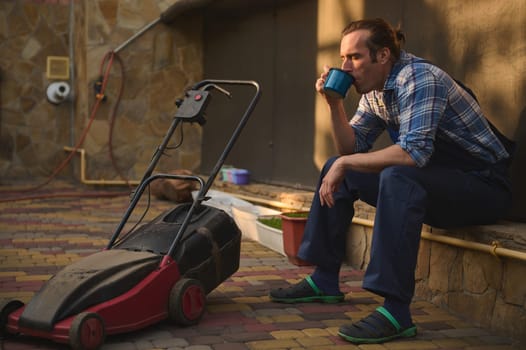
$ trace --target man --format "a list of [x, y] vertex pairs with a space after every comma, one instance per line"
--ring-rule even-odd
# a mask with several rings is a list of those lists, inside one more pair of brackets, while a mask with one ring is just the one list
[[[270, 299], [279, 302], [338, 302], [345, 299], [339, 288], [339, 273], [345, 252], [345, 236], [354, 214], [353, 203], [359, 199], [376, 207], [370, 262], [364, 276], [363, 288], [384, 297], [384, 304], [370, 315], [355, 323], [342, 326], [339, 331], [340, 336], [354, 343], [379, 343], [402, 337], [416, 336], [416, 327], [411, 320], [410, 307], [415, 285], [414, 272], [416, 266], [422, 223], [440, 227], [491, 223], [503, 216], [511, 204], [510, 183], [506, 172], [509, 154], [485, 118], [474, 96], [439, 68], [400, 49], [405, 36], [381, 19], [353, 21], [343, 30], [340, 48], [341, 68], [353, 76], [355, 90], [362, 95], [356, 112], [349, 122], [341, 99], [324, 94], [323, 86], [328, 73], [328, 66], [316, 82], [316, 90], [324, 97], [330, 111], [334, 140], [340, 155], [329, 160], [323, 168], [298, 257], [315, 264], [314, 272], [298, 284], [270, 291]], [[377, 138], [385, 129], [389, 132], [395, 143], [381, 150], [368, 152]]]

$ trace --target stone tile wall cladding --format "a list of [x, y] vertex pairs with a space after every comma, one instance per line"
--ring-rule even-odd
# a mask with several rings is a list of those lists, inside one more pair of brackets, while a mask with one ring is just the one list
[[[0, 1], [0, 4], [0, 160], [0, 177], [4, 179], [24, 179], [49, 176], [68, 154], [62, 148], [75, 145], [88, 124], [95, 101], [94, 84], [99, 75], [105, 54], [116, 48], [146, 25], [157, 18], [174, 1], [128, 1], [108, 0], [76, 1], [72, 4], [69, 0], [28, 1]], [[181, 96], [186, 87], [202, 79], [202, 46], [200, 38], [201, 18], [184, 16], [171, 25], [159, 23], [120, 51], [112, 66], [106, 90], [107, 100], [101, 104], [82, 146], [87, 154], [87, 177], [91, 179], [115, 179], [119, 177], [109, 155], [109, 133], [113, 109], [118, 99], [121, 83], [123, 87], [121, 100], [116, 112], [112, 142], [114, 158], [118, 169], [129, 179], [140, 179], [153, 154], [170, 124], [176, 109], [174, 101]], [[46, 62], [48, 56], [69, 56], [72, 51], [73, 73], [69, 80], [73, 98], [58, 105], [51, 104], [46, 97], [47, 86], [55, 80], [46, 78]], [[180, 168], [195, 169], [199, 166], [200, 158], [201, 130], [198, 126], [184, 125], [184, 145], [160, 162], [160, 169], [164, 171]], [[78, 163], [75, 162], [60, 175], [71, 175], [71, 169], [78, 173]], [[70, 19], [71, 4], [75, 15]]]
[[[526, 339], [526, 285], [520, 276], [526, 275], [526, 262], [506, 257], [497, 257], [487, 253], [462, 248], [422, 239], [420, 246], [416, 275], [416, 296], [431, 301], [435, 304], [444, 307], [480, 325], [519, 339]], [[349, 232], [347, 248], [348, 263], [354, 267], [364, 269], [368, 266], [372, 231], [372, 227], [356, 224], [352, 224]], [[356, 203], [356, 216], [374, 221], [374, 209], [362, 203]], [[457, 238], [462, 237], [462, 232], [439, 232], [439, 234], [449, 234]], [[523, 241], [522, 250], [515, 246], [508, 248], [524, 252], [526, 248]], [[437, 231], [429, 227], [424, 227], [423, 231]]]

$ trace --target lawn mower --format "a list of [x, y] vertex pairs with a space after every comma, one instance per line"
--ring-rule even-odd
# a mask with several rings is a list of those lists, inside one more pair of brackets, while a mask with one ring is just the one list
[[[21, 334], [68, 344], [74, 349], [90, 350], [100, 348], [107, 335], [134, 331], [167, 319], [181, 326], [197, 325], [205, 311], [206, 295], [237, 271], [240, 257], [241, 233], [232, 218], [221, 209], [206, 205], [207, 193], [258, 101], [260, 96], [259, 85], [253, 81], [225, 80], [205, 80], [192, 86], [177, 103], [178, 109], [162, 142], [156, 150], [142, 179], [133, 193], [128, 207], [105, 249], [80, 259], [57, 273], [49, 279], [26, 305], [17, 299], [4, 302], [0, 306], [0, 331], [2, 336]], [[206, 124], [205, 111], [211, 99], [211, 89], [230, 96], [224, 85], [242, 85], [255, 88], [254, 95], [206, 181], [201, 176], [152, 173], [178, 126], [185, 122]], [[178, 205], [164, 212], [148, 223], [137, 225], [125, 234], [123, 230], [139, 200], [151, 182], [158, 179], [178, 179], [196, 181], [199, 185], [199, 191], [192, 201]]]

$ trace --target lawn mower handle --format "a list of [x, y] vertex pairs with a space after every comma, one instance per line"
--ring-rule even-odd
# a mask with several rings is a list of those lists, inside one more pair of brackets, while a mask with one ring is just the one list
[[208, 87], [217, 87], [214, 85], [250, 85], [254, 86], [256, 90], [246, 110], [219, 158], [216, 163], [205, 185], [200, 190], [179, 230], [166, 255], [168, 256], [172, 256], [190, 221], [195, 207], [204, 200], [206, 200], [205, 196], [211, 186], [224, 163], [227, 157], [254, 109], [261, 95], [260, 87], [258, 83], [254, 81], [234, 80], [203, 80], [192, 87], [192, 90], [196, 90]]
[[219, 85], [250, 85], [254, 86], [256, 90], [254, 95], [242, 118], [239, 122], [225, 148], [219, 158], [213, 170], [204, 187], [204, 193], [208, 192], [215, 179], [242, 130], [246, 124], [258, 101], [261, 95], [260, 87], [258, 83], [254, 81], [236, 80], [204, 80], [192, 86], [192, 90], [197, 90], [207, 86]]
[[[261, 94], [259, 85], [256, 81], [233, 80], [204, 80], [194, 85], [186, 94], [186, 97], [191, 99], [196, 96], [196, 92], [203, 91], [208, 89], [215, 88], [230, 97], [228, 92], [220, 87], [220, 85], [250, 85], [254, 86], [256, 90], [243, 116], [239, 122], [225, 148], [216, 163], [206, 183], [201, 177], [197, 176], [166, 174], [152, 174], [158, 162], [180, 122], [197, 122], [202, 125], [204, 121], [203, 113], [206, 108], [207, 103], [203, 101], [203, 105], [196, 108], [187, 108], [183, 114], [178, 111], [160, 145], [156, 150], [148, 167], [139, 185], [133, 194], [131, 202], [120, 223], [108, 243], [106, 249], [111, 249], [132, 213], [146, 187], [154, 180], [159, 178], [184, 179], [198, 181], [200, 184], [200, 189], [192, 205], [166, 255], [171, 257], [189, 223], [196, 206], [208, 199], [205, 195], [211, 187], [233, 146], [247, 122], [257, 103]], [[179, 106], [182, 111], [185, 107], [184, 102]], [[191, 114], [189, 118], [186, 111]]]
[[171, 179], [190, 180], [199, 182], [200, 186], [199, 193], [201, 193], [204, 186], [204, 181], [200, 176], [193, 175], [167, 174], [159, 173], [161, 174], [156, 174], [143, 179], [137, 188], [133, 193], [132, 199], [129, 206], [122, 219], [119, 225], [110, 239], [105, 249], [110, 249], [114, 244], [116, 240], [119, 236], [137, 204], [142, 194], [148, 185], [153, 181], [159, 179]]

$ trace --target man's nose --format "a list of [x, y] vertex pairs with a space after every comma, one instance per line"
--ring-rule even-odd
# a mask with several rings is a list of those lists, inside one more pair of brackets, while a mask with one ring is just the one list
[[350, 72], [352, 71], [352, 65], [350, 60], [348, 60], [346, 59], [342, 61], [341, 68], [342, 70]]

